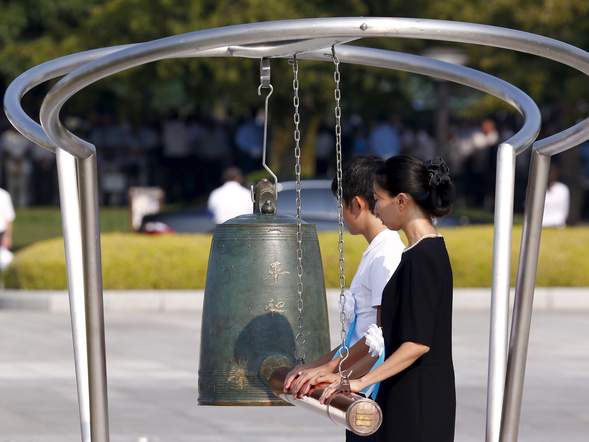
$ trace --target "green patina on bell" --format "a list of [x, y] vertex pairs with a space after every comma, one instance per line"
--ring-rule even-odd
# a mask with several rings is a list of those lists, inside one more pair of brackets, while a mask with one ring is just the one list
[[[239, 216], [216, 227], [211, 245], [205, 291], [202, 325], [199, 373], [199, 405], [287, 405], [284, 401], [276, 397], [263, 380], [263, 372], [279, 366], [294, 365], [298, 354], [296, 338], [299, 328], [299, 298], [297, 292], [297, 224], [295, 218], [275, 214], [275, 198], [272, 185], [266, 181], [255, 188], [255, 214]], [[306, 361], [312, 360], [329, 351], [329, 330], [323, 271], [319, 246], [315, 225], [302, 223], [304, 334], [304, 348], [298, 349], [306, 355]]]

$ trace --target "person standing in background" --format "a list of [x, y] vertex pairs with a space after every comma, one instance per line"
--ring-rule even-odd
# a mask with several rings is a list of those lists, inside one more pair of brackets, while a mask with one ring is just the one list
[[467, 169], [470, 175], [469, 180], [470, 193], [472, 194], [474, 200], [474, 204], [478, 207], [492, 208], [494, 191], [495, 177], [495, 169], [497, 150], [500, 140], [499, 133], [493, 120], [489, 118], [485, 118], [482, 122], [479, 129], [473, 133], [471, 141], [472, 143], [472, 151], [467, 163]]
[[1, 135], [0, 144], [4, 152], [4, 169], [7, 189], [12, 196], [16, 207], [24, 207], [29, 205], [29, 182], [32, 169], [31, 161], [29, 157], [29, 151], [32, 143], [19, 133], [9, 128]]
[[320, 124], [316, 137], [315, 146], [316, 166], [315, 175], [318, 177], [324, 177], [331, 173], [332, 159], [333, 158], [332, 151], [335, 144], [335, 139], [333, 133], [333, 129], [326, 124]]
[[545, 206], [542, 223], [543, 227], [565, 227], [569, 212], [570, 202], [570, 192], [567, 185], [559, 181], [560, 171], [557, 165], [553, 165], [550, 170], [549, 176], [549, 180], [545, 198]]
[[[243, 171], [247, 174], [260, 168], [263, 151], [264, 129], [264, 110], [251, 110], [251, 117], [242, 121], [237, 127], [235, 134], [234, 142], [237, 149], [238, 158], [237, 163]], [[268, 133], [268, 138], [272, 135]]]
[[400, 154], [401, 149], [401, 139], [399, 133], [397, 121], [397, 117], [388, 118], [384, 115], [380, 115], [376, 124], [372, 129], [369, 135], [368, 142], [368, 149], [369, 153], [384, 159]]
[[216, 224], [221, 224], [230, 219], [243, 214], [251, 214], [253, 211], [253, 204], [250, 191], [242, 186], [243, 180], [241, 170], [235, 167], [229, 167], [223, 173], [223, 178], [224, 184], [211, 192], [208, 201], [208, 209], [212, 214]]
[[0, 188], [0, 271], [4, 270], [12, 262], [13, 256], [10, 250], [12, 246], [13, 223], [15, 218], [15, 213], [10, 194], [3, 189]]

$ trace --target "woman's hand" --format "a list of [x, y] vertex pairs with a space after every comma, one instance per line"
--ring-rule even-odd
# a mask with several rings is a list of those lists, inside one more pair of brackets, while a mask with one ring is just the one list
[[[321, 404], [328, 403], [332, 397], [338, 390], [340, 386], [341, 380], [340, 378], [325, 388], [319, 400]], [[361, 383], [360, 379], [349, 380], [350, 391], [354, 393], [358, 393], [362, 391], [366, 386]]]
[[[290, 388], [289, 392], [295, 396], [299, 397], [308, 393], [314, 385], [321, 383], [316, 380], [330, 375], [334, 375], [332, 367], [328, 364], [325, 364], [317, 367], [306, 368], [295, 370], [291, 370], [287, 376], [284, 386], [286, 393]], [[289, 379], [289, 375], [294, 372], [296, 375]]]
[[291, 369], [287, 374], [284, 383], [283, 387], [283, 391], [286, 393], [289, 389], [293, 381], [305, 371], [308, 368], [304, 365], [297, 365]]

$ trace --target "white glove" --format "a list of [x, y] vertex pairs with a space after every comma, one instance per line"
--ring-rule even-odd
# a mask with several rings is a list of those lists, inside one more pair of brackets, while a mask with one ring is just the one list
[[369, 348], [369, 352], [372, 357], [379, 357], [384, 351], [384, 340], [382, 332], [382, 329], [375, 324], [371, 324], [365, 334], [366, 344]]

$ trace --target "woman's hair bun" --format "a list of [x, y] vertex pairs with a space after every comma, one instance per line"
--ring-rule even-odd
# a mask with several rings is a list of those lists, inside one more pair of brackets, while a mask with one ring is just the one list
[[433, 216], [438, 217], [446, 215], [450, 212], [454, 199], [454, 188], [450, 174], [450, 170], [445, 162], [442, 158], [438, 157], [423, 163], [427, 172], [427, 182], [429, 197], [426, 205], [428, 210]]
[[450, 171], [447, 165], [442, 158], [438, 157], [436, 158], [425, 162], [425, 166], [428, 174], [428, 184], [430, 188], [437, 187], [444, 183], [451, 181], [450, 175]]

